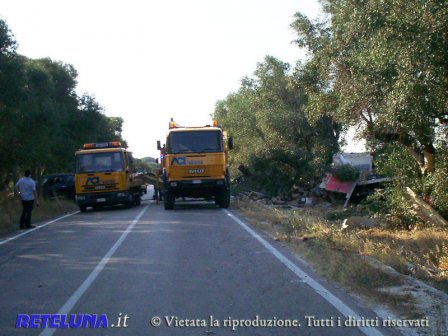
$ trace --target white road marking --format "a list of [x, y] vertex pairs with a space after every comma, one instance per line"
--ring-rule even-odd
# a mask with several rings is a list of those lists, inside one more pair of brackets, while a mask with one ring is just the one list
[[42, 228], [53, 223], [65, 218], [69, 217], [78, 213], [80, 212], [78, 211], [71, 213], [60, 217], [45, 223], [34, 228], [33, 229], [29, 229], [21, 233], [16, 235], [9, 238], [3, 239], [5, 240], [0, 241], [0, 245], [6, 244], [6, 243], [14, 240], [18, 238], [28, 234], [34, 231]]
[[[331, 293], [324, 287], [312, 278], [304, 271], [292, 262], [279, 251], [259, 235], [246, 224], [227, 210], [223, 209], [227, 214], [231, 218], [256, 239], [282, 263], [301, 279], [305, 283], [313, 289], [318, 294], [333, 306], [342, 314], [347, 317], [350, 316], [356, 320], [363, 320], [360, 316], [333, 294]], [[373, 327], [357, 327], [367, 336], [384, 336], [380, 331]]]
[[[57, 314], [69, 314], [69, 313], [82, 296], [96, 279], [110, 259], [116, 251], [126, 238], [129, 233], [147, 210], [149, 206], [148, 204], [137, 216], [120, 237], [96, 266], [94, 270], [90, 274], [84, 281], [81, 285], [58, 311]], [[57, 329], [53, 328], [48, 328], [39, 334], [39, 336], [50, 336], [54, 334]]]

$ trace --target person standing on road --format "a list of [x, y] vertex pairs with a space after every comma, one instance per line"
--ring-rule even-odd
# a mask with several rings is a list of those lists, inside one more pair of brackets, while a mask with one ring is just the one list
[[36, 206], [40, 205], [37, 198], [36, 184], [34, 180], [30, 177], [31, 173], [30, 170], [25, 170], [25, 176], [19, 179], [15, 186], [17, 192], [21, 198], [22, 202], [22, 212], [20, 220], [20, 229], [27, 229], [35, 227], [31, 225], [31, 214], [33, 209], [34, 201], [36, 199]]

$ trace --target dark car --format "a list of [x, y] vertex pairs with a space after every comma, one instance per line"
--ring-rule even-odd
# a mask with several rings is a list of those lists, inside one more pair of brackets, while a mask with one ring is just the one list
[[74, 174], [64, 173], [60, 173], [58, 174], [54, 174], [44, 175], [42, 178], [42, 193], [44, 197], [53, 197], [62, 196], [74, 199], [75, 195], [75, 183]]

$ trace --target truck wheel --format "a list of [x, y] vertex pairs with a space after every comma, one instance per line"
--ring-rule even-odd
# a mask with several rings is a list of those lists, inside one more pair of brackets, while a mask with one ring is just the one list
[[86, 212], [87, 208], [85, 205], [79, 205], [79, 208], [81, 212]]
[[134, 203], [137, 207], [138, 206], [141, 204], [141, 200], [140, 196], [136, 196], [134, 199]]
[[167, 191], [164, 196], [164, 206], [165, 210], [172, 210], [174, 207], [175, 201], [175, 197], [173, 193], [168, 191]]
[[218, 197], [217, 204], [222, 208], [228, 208], [230, 204], [230, 191], [228, 188], [224, 188], [219, 192]]
[[128, 198], [125, 204], [125, 208], [127, 209], [131, 208], [134, 203], [134, 199], [132, 195], [130, 193], [128, 197]]
[[230, 190], [230, 175], [229, 170], [230, 169], [226, 168], [225, 187], [219, 191], [218, 196], [218, 205], [222, 208], [228, 208], [230, 204], [230, 195], [231, 197]]

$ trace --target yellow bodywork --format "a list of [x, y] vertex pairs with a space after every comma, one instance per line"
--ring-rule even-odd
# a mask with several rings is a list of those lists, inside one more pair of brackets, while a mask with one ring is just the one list
[[107, 192], [112, 191], [127, 190], [129, 187], [129, 181], [127, 177], [125, 172], [94, 172], [92, 173], [79, 173], [75, 175], [75, 185], [77, 194], [92, 192]]
[[173, 209], [176, 198], [180, 197], [213, 199], [217, 205], [223, 208], [229, 207], [230, 201], [230, 179], [228, 165], [228, 150], [233, 147], [233, 142], [219, 126], [187, 127], [180, 127], [172, 119], [166, 140], [166, 147], [161, 147], [158, 141], [158, 149], [161, 150], [162, 164], [164, 208], [168, 210]]
[[83, 149], [75, 152], [76, 160], [75, 187], [76, 194], [75, 199], [81, 211], [86, 211], [87, 207], [96, 207], [110, 205], [123, 204], [128, 207], [140, 204], [142, 195], [146, 192], [146, 183], [142, 176], [138, 175], [132, 173], [132, 164], [133, 160], [131, 152], [121, 147], [120, 142], [109, 142], [105, 143], [99, 143], [85, 144]]
[[205, 179], [203, 180], [212, 179], [224, 179], [226, 172], [226, 164], [225, 153], [206, 153], [202, 154], [170, 154], [166, 155], [165, 159], [167, 163], [166, 168], [166, 173], [168, 180], [184, 180]]
[[[126, 162], [124, 162], [124, 166], [120, 167], [120, 171], [102, 172], [76, 173], [75, 176], [75, 186], [76, 194], [95, 192], [104, 192], [128, 190], [132, 185], [132, 177], [127, 171]], [[125, 150], [121, 148], [107, 148], [103, 149], [82, 150], [75, 153], [78, 155], [100, 153], [119, 153], [124, 154]]]

